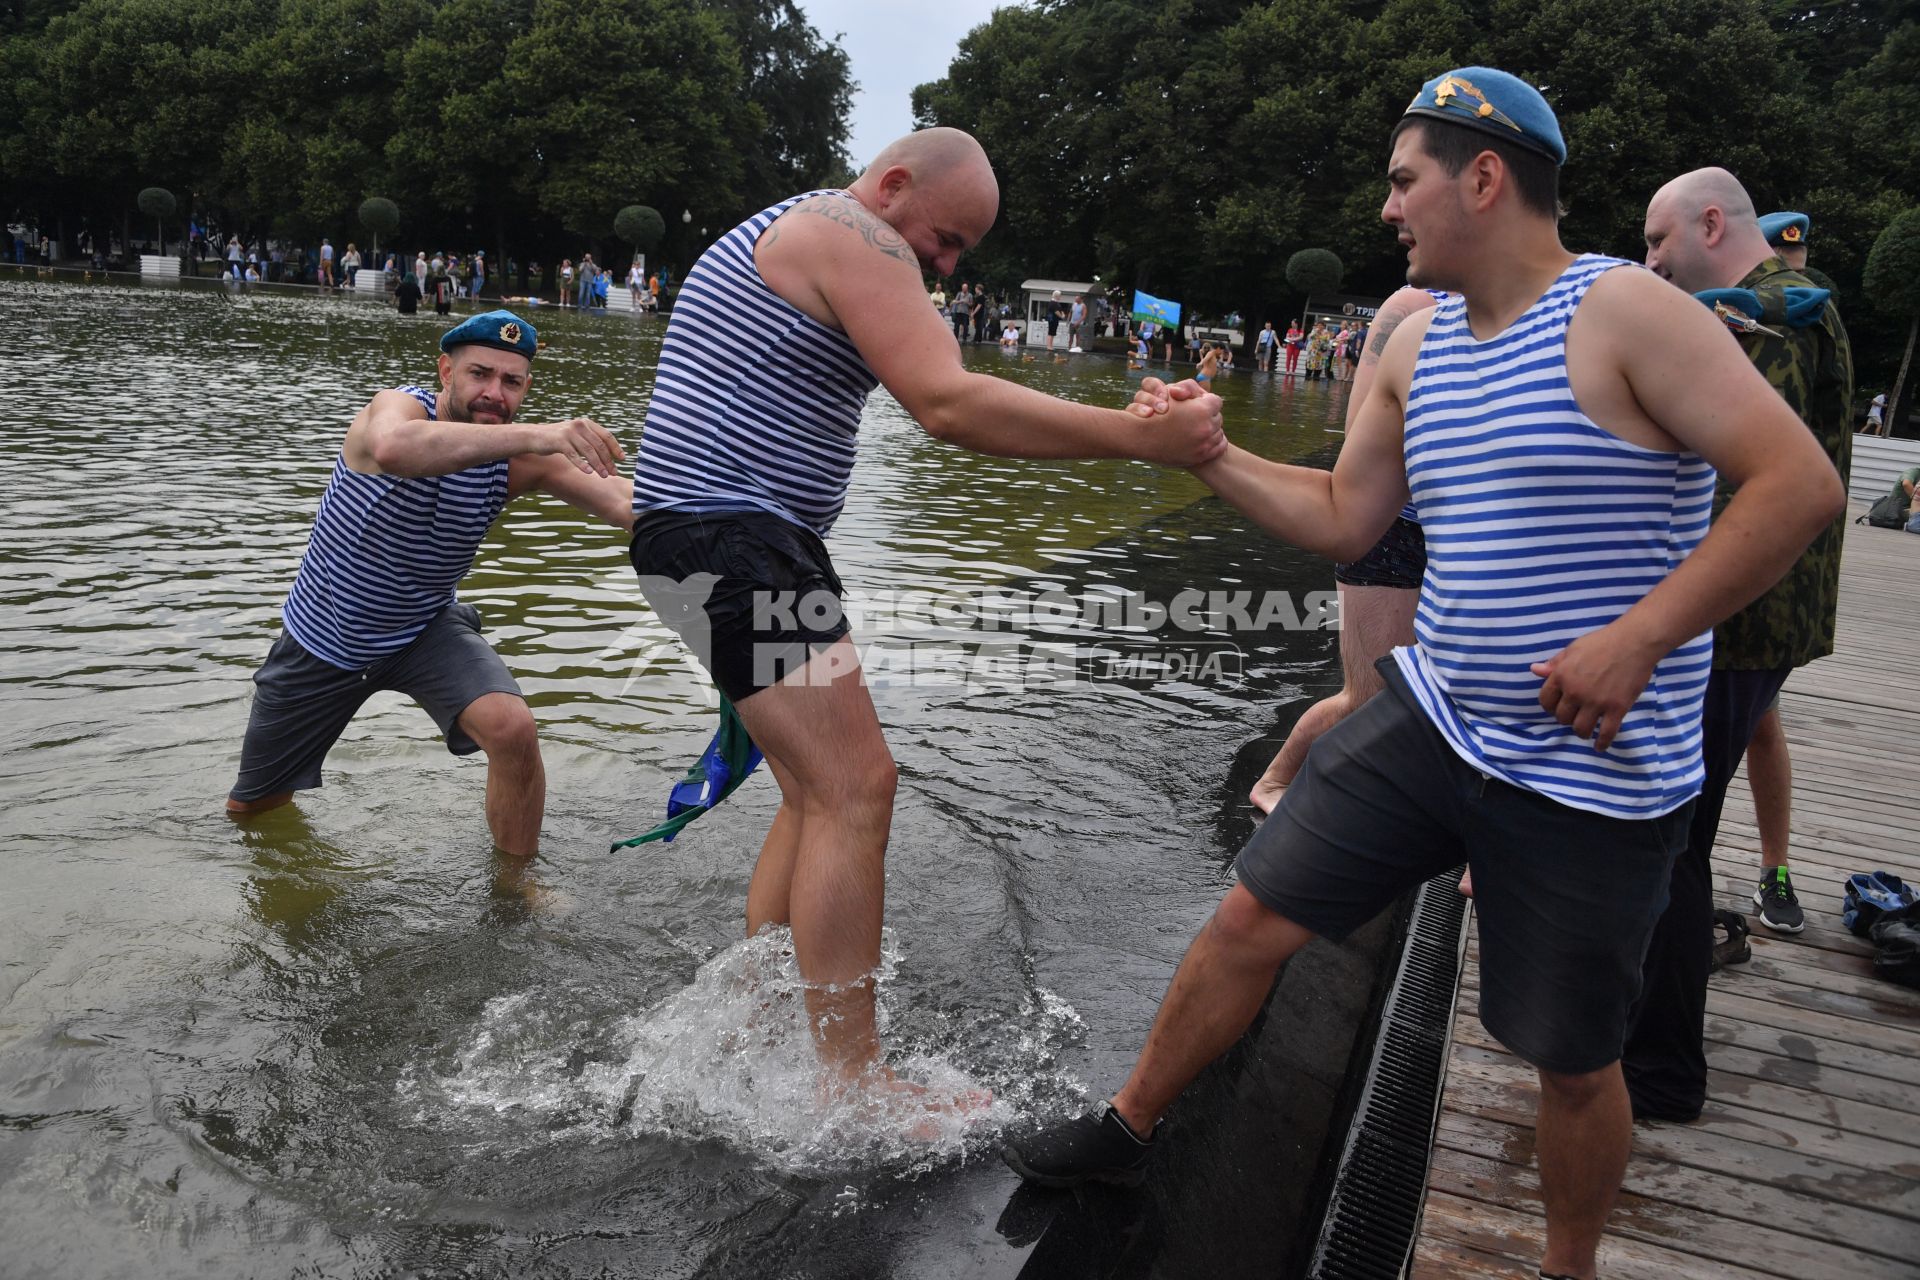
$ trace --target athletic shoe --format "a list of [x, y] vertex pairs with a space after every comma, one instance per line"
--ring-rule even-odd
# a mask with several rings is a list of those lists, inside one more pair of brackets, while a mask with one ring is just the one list
[[1805, 923], [1804, 914], [1793, 891], [1787, 867], [1780, 867], [1765, 872], [1753, 896], [1760, 923], [1771, 930], [1783, 933], [1796, 934], [1802, 931]]
[[1093, 1180], [1135, 1187], [1144, 1181], [1155, 1138], [1140, 1140], [1107, 1102], [1093, 1112], [1049, 1127], [1003, 1146], [1003, 1160], [1025, 1180], [1047, 1187], [1071, 1187]]

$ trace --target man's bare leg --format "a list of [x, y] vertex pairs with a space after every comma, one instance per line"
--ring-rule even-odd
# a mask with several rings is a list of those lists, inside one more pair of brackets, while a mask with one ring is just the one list
[[864, 1077], [881, 1067], [871, 976], [878, 964], [884, 901], [884, 859], [897, 776], [850, 640], [844, 637], [782, 683], [755, 693], [736, 704], [742, 720], [756, 744], [782, 767], [783, 812], [791, 808], [797, 829], [787, 898], [799, 970], [810, 984], [807, 1000], [823, 1062], [846, 1078]]
[[1745, 756], [1750, 790], [1754, 804], [1761, 848], [1761, 861], [1763, 872], [1785, 867], [1789, 864], [1789, 853], [1792, 789], [1792, 764], [1777, 705], [1768, 710], [1756, 724]]
[[1204, 1067], [1233, 1045], [1244, 1033], [1270, 992], [1278, 967], [1313, 937], [1309, 931], [1265, 907], [1242, 885], [1236, 884], [1192, 943], [1169, 986], [1139, 1059], [1111, 1105], [1137, 1135], [1149, 1135], [1164, 1111]]
[[1395, 646], [1413, 642], [1413, 619], [1419, 596], [1418, 590], [1383, 586], [1361, 587], [1338, 584], [1341, 627], [1339, 644], [1343, 675], [1343, 690], [1317, 703], [1304, 714], [1251, 792], [1250, 799], [1263, 813], [1269, 813], [1298, 773], [1314, 740], [1385, 687], [1374, 664]]
[[[791, 921], [790, 893], [801, 830], [800, 810], [797, 803], [786, 798], [797, 793], [798, 785], [792, 774], [769, 754], [765, 761], [781, 788], [783, 799], [762, 846], [748, 890], [746, 910], [746, 933], [750, 938], [768, 925], [789, 925]], [[765, 756], [764, 744], [759, 744]]]
[[495, 692], [482, 695], [461, 712], [457, 722], [460, 728], [480, 746], [487, 756], [486, 816], [495, 844], [503, 853], [526, 857], [536, 854], [544, 812], [544, 768], [539, 750], [535, 721], [523, 698], [507, 693]]
[[1540, 1268], [1545, 1273], [1589, 1279], [1595, 1275], [1595, 1254], [1626, 1169], [1632, 1141], [1631, 1105], [1618, 1062], [1594, 1072], [1572, 1076], [1541, 1070], [1536, 1142], [1547, 1223], [1547, 1249]]

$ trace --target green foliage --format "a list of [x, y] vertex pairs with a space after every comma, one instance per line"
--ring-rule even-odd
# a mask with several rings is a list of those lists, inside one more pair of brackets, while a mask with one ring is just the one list
[[389, 198], [375, 196], [362, 202], [357, 212], [361, 224], [377, 235], [391, 235], [399, 226], [401, 215], [398, 205]]
[[1296, 252], [1288, 259], [1285, 269], [1287, 283], [1297, 292], [1308, 297], [1333, 295], [1339, 292], [1343, 273], [1343, 266], [1338, 256], [1326, 249], [1308, 248]]
[[663, 217], [657, 210], [645, 205], [630, 205], [621, 209], [615, 218], [613, 228], [616, 235], [634, 246], [641, 253], [651, 253], [664, 235], [666, 227]]
[[[1478, 63], [1503, 67], [1540, 85], [1557, 112], [1571, 152], [1561, 183], [1568, 247], [1640, 257], [1645, 201], [1665, 179], [1708, 163], [1733, 169], [1763, 209], [1798, 208], [1813, 215], [1815, 258], [1851, 300], [1873, 233], [1920, 194], [1920, 25], [1899, 0], [1385, 0], [1052, 0], [1000, 11], [963, 40], [943, 78], [914, 91], [915, 122], [967, 128], [984, 142], [1001, 179], [1002, 221], [961, 265], [964, 276], [1085, 278], [1092, 271], [1207, 310], [1272, 316], [1301, 292], [1284, 271], [1291, 252], [1322, 245], [1344, 260], [1348, 289], [1384, 296], [1404, 280], [1404, 256], [1380, 219], [1389, 134], [1419, 84], [1447, 68]], [[1848, 306], [1857, 360], [1888, 365], [1899, 351], [1877, 311]]]
[[136, 199], [135, 174], [181, 192], [182, 211], [226, 234], [278, 235], [311, 244], [350, 225], [369, 189], [405, 207], [415, 247], [492, 250], [553, 261], [608, 233], [623, 192], [648, 191], [664, 209], [695, 208], [704, 222], [724, 226], [843, 167], [851, 84], [843, 51], [823, 40], [789, 0], [17, 0], [0, 14], [0, 191], [16, 217], [117, 230]]
[[161, 187], [147, 187], [138, 192], [136, 203], [141, 212], [156, 219], [164, 219], [173, 215], [177, 207], [177, 200], [171, 191]]
[[1909, 210], [1893, 220], [1878, 236], [1867, 258], [1863, 281], [1868, 296], [1879, 306], [1894, 314], [1907, 317], [1920, 316], [1920, 208]]

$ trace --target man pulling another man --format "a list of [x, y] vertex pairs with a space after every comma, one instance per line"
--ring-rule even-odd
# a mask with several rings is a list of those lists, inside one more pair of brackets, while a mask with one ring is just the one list
[[[875, 1025], [871, 975], [879, 960], [888, 837], [897, 775], [837, 602], [842, 590], [822, 540], [842, 510], [854, 464], [861, 411], [872, 388], [882, 384], [933, 437], [982, 453], [1026, 458], [1133, 458], [1181, 468], [1206, 463], [1225, 449], [1217, 397], [1200, 396], [1157, 419], [1058, 400], [962, 366], [955, 334], [928, 305], [922, 278], [950, 276], [959, 255], [986, 234], [998, 212], [998, 183], [979, 143], [960, 131], [935, 127], [892, 142], [850, 188], [798, 194], [756, 214], [718, 239], [687, 276], [670, 322], [635, 470], [633, 563], [644, 585], [704, 574], [716, 579], [689, 639], [770, 765], [783, 796], [747, 890], [746, 931], [790, 923], [822, 1063], [850, 1088], [906, 1089], [886, 1071]], [[664, 620], [687, 627], [684, 601], [652, 600]], [[832, 617], [811, 616], [772, 604], [831, 601]]]
[[507, 855], [537, 853], [546, 786], [532, 717], [515, 680], [481, 634], [479, 614], [454, 595], [489, 527], [512, 498], [540, 489], [620, 527], [631, 527], [632, 486], [614, 470], [624, 453], [612, 434], [585, 417], [544, 424], [514, 424], [513, 419], [528, 390], [537, 343], [534, 328], [509, 311], [473, 316], [441, 337], [438, 393], [412, 385], [378, 392], [353, 419], [320, 504], [308, 545], [283, 611], [283, 631], [259, 671], [236, 782], [225, 804], [230, 814], [243, 817], [283, 805], [298, 790], [320, 787], [323, 759], [364, 702], [380, 689], [407, 693], [433, 718], [455, 756], [485, 751], [489, 763], [485, 811], [494, 842]]

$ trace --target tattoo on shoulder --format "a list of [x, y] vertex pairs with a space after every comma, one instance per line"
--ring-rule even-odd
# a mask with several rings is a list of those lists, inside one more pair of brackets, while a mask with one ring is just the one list
[[890, 226], [850, 198], [841, 196], [820, 196], [795, 206], [789, 213], [817, 215], [857, 231], [869, 245], [910, 264], [918, 265], [917, 258], [901, 236]]
[[1377, 364], [1382, 360], [1389, 339], [1405, 317], [1394, 315], [1377, 321], [1373, 328], [1368, 334], [1365, 348], [1362, 354], [1362, 362], [1370, 365]]

